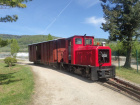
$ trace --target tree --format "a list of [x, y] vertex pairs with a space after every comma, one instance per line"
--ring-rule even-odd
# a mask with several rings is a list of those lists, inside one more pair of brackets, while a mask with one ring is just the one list
[[4, 60], [4, 61], [9, 67], [10, 70], [11, 68], [13, 65], [13, 64], [17, 63], [17, 62], [16, 58], [8, 57], [7, 56]]
[[105, 23], [102, 23], [102, 27], [101, 27], [105, 32], [108, 31], [110, 35], [109, 38], [111, 40], [119, 40], [124, 43], [123, 44], [124, 48], [127, 49], [126, 61], [124, 67], [128, 68], [131, 67], [131, 55], [133, 44], [133, 39], [135, 39], [136, 40], [138, 36], [138, 30], [140, 26], [140, 1], [138, 0], [101, 0], [102, 2], [101, 6], [102, 6], [104, 14], [104, 17], [106, 21]]
[[12, 39], [14, 40], [11, 40], [11, 47], [10, 45], [11, 49], [11, 55], [16, 58], [16, 55], [19, 50], [19, 46], [16, 39]]
[[50, 34], [48, 34], [47, 39], [47, 41], [52, 40], [53, 40], [53, 36]]
[[[26, 8], [26, 4], [22, 4], [29, 1], [33, 1], [31, 0], [0, 0], [0, 7], [1, 5], [0, 9], [14, 8], [16, 7], [21, 8]], [[17, 20], [18, 18], [18, 16], [17, 15], [13, 15], [13, 16], [8, 15], [4, 17], [2, 17], [0, 18], [0, 22], [12, 22]]]
[[8, 45], [8, 40], [2, 40], [0, 37], [0, 47], [4, 47], [4, 46]]

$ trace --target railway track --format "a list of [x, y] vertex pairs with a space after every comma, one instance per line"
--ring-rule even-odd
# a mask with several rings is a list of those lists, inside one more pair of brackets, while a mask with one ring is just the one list
[[[120, 91], [124, 91], [122, 92], [129, 94], [127, 95], [132, 96], [140, 102], [140, 87], [133, 85], [130, 83], [120, 79], [116, 78], [111, 78], [107, 80], [107, 81], [103, 79], [103, 81], [101, 78], [101, 82], [99, 79], [98, 83], [103, 85], [102, 82], [103, 82], [116, 88], [120, 90]], [[75, 72], [74, 74], [76, 74]], [[106, 86], [105, 84], [104, 86]]]
[[107, 81], [105, 82], [108, 84], [113, 86], [126, 93], [136, 98], [140, 101], [140, 87], [135, 86], [129, 83], [124, 81], [117, 78], [113, 78], [115, 79], [110, 79]]

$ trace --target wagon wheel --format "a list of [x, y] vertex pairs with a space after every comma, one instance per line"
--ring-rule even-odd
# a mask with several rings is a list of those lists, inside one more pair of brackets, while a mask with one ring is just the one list
[[61, 62], [59, 67], [61, 71], [63, 68], [62, 69], [62, 64]]

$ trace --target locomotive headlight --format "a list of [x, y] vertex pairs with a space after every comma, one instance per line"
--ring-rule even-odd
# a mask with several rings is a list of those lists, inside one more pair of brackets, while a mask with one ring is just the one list
[[102, 46], [105, 46], [106, 42], [102, 42]]

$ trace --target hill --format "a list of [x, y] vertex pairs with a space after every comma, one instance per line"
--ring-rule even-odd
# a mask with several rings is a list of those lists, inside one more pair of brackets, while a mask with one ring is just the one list
[[[20, 35], [22, 36], [16, 35], [12, 35], [4, 34], [0, 34], [0, 38], [5, 39], [16, 39], [17, 40], [19, 44], [30, 44], [39, 42], [43, 41], [47, 41], [48, 35]], [[52, 35], [53, 39], [56, 39], [60, 37], [57, 37], [53, 36]]]
[[[8, 39], [16, 39], [18, 41], [20, 48], [20, 52], [27, 52], [28, 50], [27, 46], [29, 45], [27, 44], [31, 44], [40, 42], [47, 41], [48, 35], [20, 35], [22, 36], [16, 35], [2, 34], [0, 34], [0, 38], [5, 39], [3, 40]], [[0, 52], [10, 52], [10, 46], [5, 46], [7, 47], [0, 48]], [[99, 38], [95, 38], [96, 43], [97, 41], [100, 42], [107, 41], [107, 39]], [[59, 38], [61, 37], [58, 37], [52, 36], [54, 40], [55, 39]]]
[[[5, 39], [3, 40], [8, 39], [16, 39], [17, 40], [20, 47], [20, 52], [27, 52], [28, 50], [27, 45], [28, 47], [28, 44], [36, 43], [44, 41], [47, 41], [48, 35], [20, 35], [22, 36], [16, 35], [2, 34], [0, 34], [0, 38]], [[5, 46], [7, 47], [0, 48], [0, 52], [9, 52], [10, 50], [10, 46]], [[57, 37], [53, 36], [52, 35], [53, 39], [56, 39], [60, 37]]]

